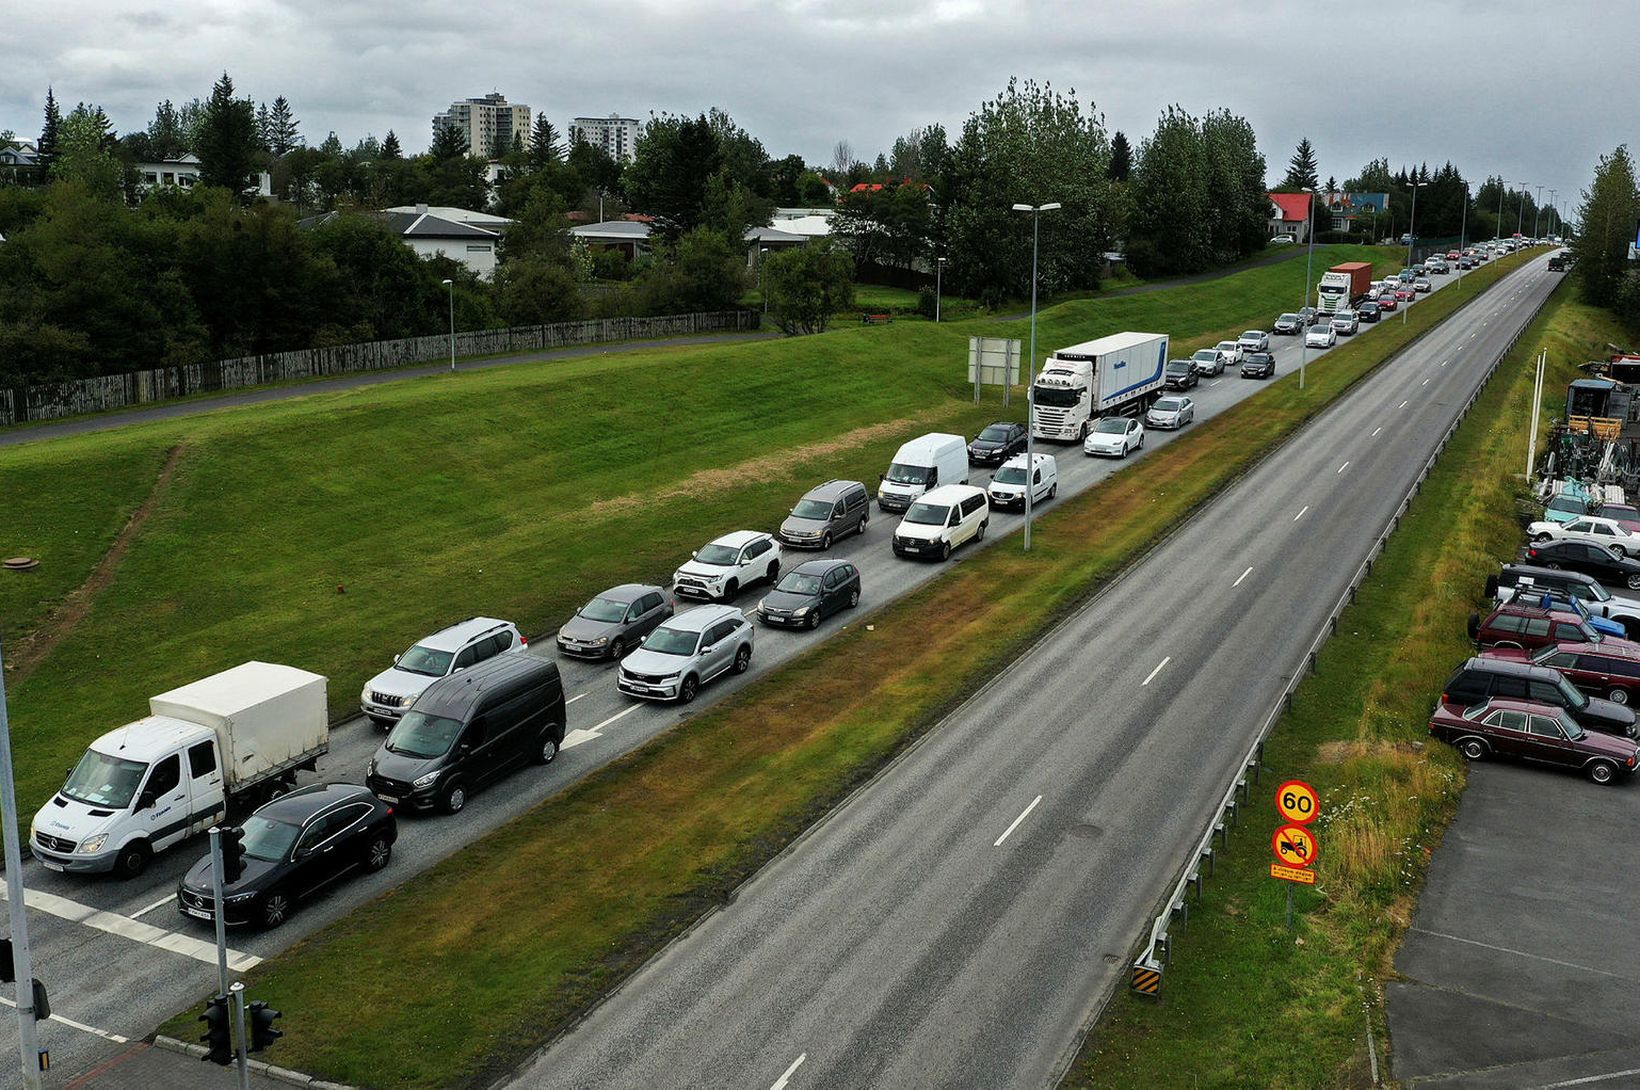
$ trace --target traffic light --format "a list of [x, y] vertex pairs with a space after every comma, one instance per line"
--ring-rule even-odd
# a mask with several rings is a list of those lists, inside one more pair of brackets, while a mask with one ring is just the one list
[[224, 884], [234, 883], [242, 876], [244, 869], [243, 863], [245, 855], [243, 845], [244, 831], [242, 827], [228, 827], [221, 830], [220, 839], [223, 863]]
[[234, 1059], [231, 1037], [229, 1006], [226, 997], [219, 996], [208, 999], [204, 1011], [198, 1019], [207, 1023], [207, 1029], [200, 1039], [208, 1048], [207, 1056], [201, 1057], [222, 1066], [230, 1065]]
[[281, 1030], [273, 1028], [274, 1021], [281, 1017], [281, 1012], [271, 1008], [263, 1001], [253, 1001], [248, 1004], [250, 1034], [251, 1040], [248, 1051], [253, 1052], [260, 1051], [270, 1046], [283, 1035]]

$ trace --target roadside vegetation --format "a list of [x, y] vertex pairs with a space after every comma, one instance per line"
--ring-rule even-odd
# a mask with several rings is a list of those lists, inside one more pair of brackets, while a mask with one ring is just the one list
[[[1454, 811], [1464, 780], [1462, 762], [1449, 747], [1427, 741], [1426, 720], [1442, 681], [1471, 650], [1464, 619], [1481, 601], [1484, 578], [1522, 542], [1517, 502], [1527, 497], [1523, 478], [1534, 362], [1539, 349], [1549, 348], [1543, 420], [1563, 413], [1565, 383], [1579, 374], [1575, 364], [1605, 355], [1607, 341], [1622, 342], [1621, 330], [1602, 311], [1573, 302], [1566, 283], [1556, 293], [1504, 363], [1443, 455], [1331, 640], [1265, 749], [1265, 774], [1187, 925], [1173, 927], [1174, 951], [1159, 1002], [1123, 992], [1109, 1005], [1063, 1085], [1078, 1090], [1135, 1086], [1364, 1086], [1370, 1067], [1366, 1034], [1371, 1024], [1380, 1066], [1386, 1063], [1381, 987], [1411, 916], [1430, 854]], [[1275, 786], [1289, 777], [1307, 780], [1321, 792], [1319, 883], [1295, 888], [1295, 930], [1284, 927], [1286, 885], [1267, 876]]]
[[[327, 1078], [368, 1084], [416, 1087], [481, 1085], [515, 1065], [737, 884], [1135, 557], [1167, 526], [1190, 513], [1403, 345], [1520, 261], [1512, 258], [1466, 279], [1472, 287], [1439, 293], [1414, 308], [1409, 324], [1391, 323], [1316, 362], [1303, 393], [1290, 375], [1144, 459], [1142, 472], [1121, 473], [1042, 515], [1029, 556], [1005, 544], [978, 553], [913, 594], [838, 632], [818, 648], [595, 774], [253, 972], [255, 994], [302, 1016], [305, 1030], [281, 1041], [282, 1061]], [[1197, 342], [1257, 321], [1263, 312], [1244, 312]], [[427, 935], [413, 960], [402, 956], [405, 933]], [[165, 1031], [182, 1036], [194, 1026], [192, 1011], [178, 1016]], [[1158, 294], [1106, 301], [1138, 308], [1154, 305]], [[1062, 335], [1072, 318], [1055, 312], [1047, 319]]]

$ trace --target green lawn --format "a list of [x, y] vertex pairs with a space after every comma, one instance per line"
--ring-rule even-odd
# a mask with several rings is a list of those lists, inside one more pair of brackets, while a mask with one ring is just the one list
[[[478, 1085], [518, 1061], [745, 877], [939, 716], [990, 677], [1171, 525], [1232, 481], [1242, 469], [1470, 294], [1452, 291], [1422, 303], [1409, 322], [1345, 345], [1312, 367], [1304, 393], [1290, 375], [1146, 458], [1143, 473], [1124, 473], [1052, 509], [1038, 524], [1034, 550], [987, 549], [910, 596], [825, 641], [820, 647], [602, 770], [255, 971], [251, 989], [286, 1010], [303, 1012], [303, 1028], [280, 1041], [281, 1061], [328, 1077], [377, 1085], [417, 1087]], [[437, 919], [437, 933], [406, 963], [401, 936]], [[1221, 314], [1213, 299], [1198, 299], [1178, 314]], [[191, 1011], [174, 1020], [167, 1032], [182, 1034], [193, 1024]], [[1259, 312], [1243, 310], [1234, 326], [1251, 324]], [[1476, 289], [1505, 270], [1499, 267], [1475, 279]], [[793, 717], [792, 706], [818, 711]]]
[[[1563, 285], [1509, 357], [1453, 440], [1320, 658], [1319, 672], [1307, 680], [1265, 749], [1266, 776], [1187, 926], [1175, 926], [1173, 958], [1160, 1002], [1120, 994], [1093, 1031], [1064, 1087], [1328, 1087], [1366, 1084], [1370, 1065], [1365, 1036], [1370, 1018], [1381, 1064], [1385, 1061], [1382, 989], [1432, 851], [1462, 789], [1462, 764], [1448, 747], [1428, 742], [1425, 723], [1442, 681], [1471, 650], [1464, 618], [1481, 603], [1483, 580], [1522, 540], [1516, 514], [1535, 355], [1548, 346], [1552, 363], [1544, 389], [1544, 423], [1563, 404], [1565, 383], [1578, 375], [1576, 363], [1600, 355], [1605, 342], [1623, 339], [1607, 314], [1571, 302]], [[1286, 778], [1303, 778], [1321, 790], [1319, 885], [1297, 891], [1298, 929], [1285, 930], [1285, 884], [1267, 877], [1274, 786]]]

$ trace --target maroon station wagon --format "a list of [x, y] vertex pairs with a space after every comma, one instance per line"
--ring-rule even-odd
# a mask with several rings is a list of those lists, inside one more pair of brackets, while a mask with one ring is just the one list
[[1640, 646], [1595, 632], [1580, 615], [1572, 612], [1544, 608], [1515, 599], [1497, 607], [1483, 619], [1471, 614], [1469, 633], [1480, 649], [1496, 647], [1534, 650], [1557, 643], [1571, 643], [1602, 644], [1607, 638], [1640, 650]]
[[1625, 640], [1609, 639], [1597, 645], [1571, 642], [1553, 644], [1532, 652], [1511, 648], [1494, 648], [1481, 652], [1481, 657], [1508, 661], [1527, 662], [1557, 670], [1583, 692], [1608, 699], [1617, 704], [1631, 704], [1640, 699], [1640, 647]]
[[1438, 703], [1429, 724], [1429, 734], [1455, 746], [1469, 760], [1476, 761], [1494, 757], [1517, 759], [1581, 770], [1595, 783], [1608, 784], [1633, 772], [1640, 759], [1640, 746], [1622, 737], [1586, 731], [1559, 707], [1522, 700], [1494, 698], [1470, 708]]

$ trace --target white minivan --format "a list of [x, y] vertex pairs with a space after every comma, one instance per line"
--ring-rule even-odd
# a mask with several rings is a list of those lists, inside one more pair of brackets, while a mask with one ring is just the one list
[[[987, 491], [990, 505], [998, 509], [1024, 509], [1026, 482], [1026, 454], [1017, 454], [1003, 464], [993, 476]], [[1034, 506], [1054, 497], [1057, 492], [1057, 464], [1053, 455], [1037, 454], [1034, 458], [1034, 471], [1031, 475], [1031, 497]]]
[[984, 490], [964, 484], [954, 484], [936, 488], [912, 503], [893, 534], [892, 547], [897, 556], [932, 556], [942, 560], [947, 559], [955, 548], [970, 540], [981, 541], [988, 526], [989, 506]]
[[880, 477], [878, 504], [882, 511], [905, 511], [918, 498], [932, 490], [946, 485], [967, 483], [969, 466], [966, 443], [962, 436], [945, 433], [931, 433], [907, 442], [899, 448], [887, 472]]

